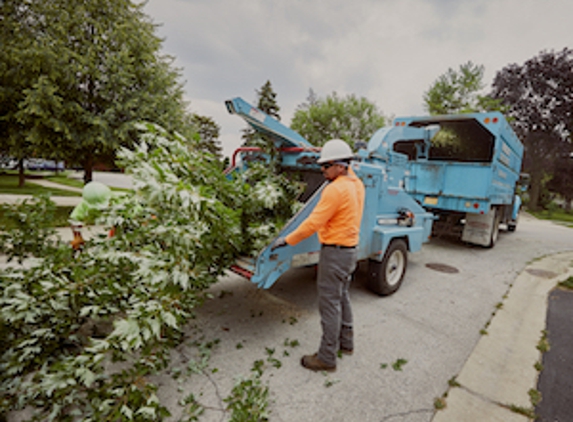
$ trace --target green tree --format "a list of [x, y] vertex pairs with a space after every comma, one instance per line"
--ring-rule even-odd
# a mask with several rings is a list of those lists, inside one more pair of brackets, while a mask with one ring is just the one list
[[[257, 108], [272, 117], [280, 121], [280, 117], [279, 113], [280, 109], [276, 100], [277, 95], [273, 89], [270, 81], [269, 80], [260, 88], [262, 89], [256, 91], [257, 97]], [[260, 147], [267, 150], [272, 154], [272, 145], [270, 145], [270, 141], [263, 135], [257, 132], [249, 126], [248, 128], [244, 129], [242, 137], [243, 141], [243, 146], [247, 146]]]
[[220, 133], [220, 127], [212, 118], [196, 114], [192, 114], [191, 121], [200, 139], [199, 145], [200, 149], [213, 154], [217, 159], [222, 160], [222, 148], [218, 140]]
[[277, 103], [276, 98], [277, 94], [275, 93], [273, 89], [270, 81], [268, 80], [261, 88], [261, 90], [257, 91], [258, 101], [257, 107], [268, 115], [280, 121], [280, 116], [279, 114], [280, 108]]
[[[564, 207], [567, 212], [571, 212], [571, 206], [573, 199], [573, 157], [571, 152], [564, 151], [555, 158], [554, 165], [554, 172], [552, 177], [547, 186], [548, 189], [560, 195], [564, 201]], [[567, 145], [565, 149], [571, 149], [571, 145]]]
[[[8, 60], [10, 64], [19, 61], [19, 73], [9, 72], [4, 67], [0, 76], [3, 87], [6, 81], [15, 80], [19, 91], [6, 93], [9, 109], [7, 127], [19, 127], [20, 136], [30, 147], [24, 151], [45, 157], [64, 159], [70, 163], [79, 164], [84, 168], [86, 182], [91, 180], [93, 165], [98, 161], [112, 159], [118, 147], [131, 145], [134, 139], [133, 121], [143, 119], [156, 122], [169, 130], [185, 131], [190, 122], [186, 113], [179, 71], [172, 67], [172, 58], [160, 55], [161, 40], [155, 35], [155, 26], [143, 12], [143, 5], [129, 0], [105, 1], [56, 0], [49, 2], [25, 1], [15, 6], [9, 0], [2, 3], [4, 19], [12, 23], [7, 31], [19, 33], [11, 43]], [[9, 141], [8, 150], [18, 152], [14, 141]]]
[[309, 97], [308, 102], [300, 105], [295, 112], [291, 124], [291, 128], [299, 133], [314, 145], [321, 146], [330, 139], [337, 138], [344, 140], [353, 146], [360, 141], [367, 142], [374, 132], [385, 125], [386, 119], [375, 104], [363, 97], [358, 97], [352, 94], [341, 99], [335, 92], [325, 98]]
[[24, 90], [31, 85], [35, 77], [34, 67], [28, 65], [28, 58], [26, 52], [31, 49], [35, 38], [32, 28], [34, 3], [25, 0], [20, 2], [0, 0], [0, 37], [2, 44], [0, 51], [0, 154], [10, 155], [18, 159], [20, 172], [19, 185], [24, 186], [24, 176], [23, 159], [31, 155], [33, 151], [32, 146], [26, 136], [23, 125], [17, 119], [18, 105], [24, 100]]
[[545, 51], [526, 61], [523, 65], [511, 64], [497, 73], [493, 83], [492, 96], [502, 101], [508, 108], [507, 114], [511, 117], [513, 126], [525, 147], [524, 170], [530, 174], [530, 201], [528, 205], [533, 210], [537, 210], [545, 173], [553, 174], [557, 156], [562, 152], [564, 143], [570, 142], [573, 131], [573, 117], [571, 113], [573, 109], [573, 50], [566, 48], [558, 52]]
[[475, 65], [471, 61], [459, 66], [459, 72], [450, 68], [434, 82], [430, 88], [424, 95], [424, 107], [432, 115], [480, 112], [497, 110], [502, 111], [500, 101], [496, 101], [487, 95], [480, 95], [480, 91], [484, 88], [483, 80], [484, 66], [480, 65]]

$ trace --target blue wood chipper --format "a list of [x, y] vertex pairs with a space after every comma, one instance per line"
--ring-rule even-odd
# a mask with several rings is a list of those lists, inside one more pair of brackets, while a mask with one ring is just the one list
[[[380, 295], [391, 295], [400, 287], [407, 268], [407, 253], [419, 251], [431, 234], [433, 214], [427, 211], [404, 189], [409, 163], [407, 155], [393, 150], [392, 142], [379, 142], [379, 138], [373, 138], [367, 146], [359, 150], [352, 165], [354, 172], [363, 181], [365, 188], [365, 202], [358, 249], [359, 260], [368, 262], [368, 287]], [[280, 154], [281, 171], [295, 171], [303, 174], [308, 188], [301, 198], [305, 205], [282, 229], [278, 236], [285, 236], [295, 229], [312, 211], [319, 199], [322, 189], [325, 185], [317, 160], [321, 150], [312, 145], [299, 134], [239, 98], [226, 101], [228, 111], [243, 118], [256, 130], [268, 136], [273, 142]], [[231, 269], [264, 289], [271, 287], [281, 275], [291, 268], [312, 265], [318, 262], [320, 246], [316, 234], [296, 245], [271, 251], [270, 244], [262, 250], [256, 258], [239, 259]], [[240, 159], [252, 153], [252, 148], [240, 148], [234, 153], [232, 167], [239, 172], [245, 161]]]
[[[517, 193], [528, 176], [520, 174], [524, 150], [523, 146], [502, 114], [497, 112], [396, 118], [391, 126], [382, 128], [373, 134], [367, 145], [357, 151], [353, 169], [365, 184], [366, 194], [359, 246], [359, 260], [368, 260], [368, 285], [376, 293], [386, 295], [396, 292], [402, 281], [407, 267], [407, 251], [418, 251], [431, 234], [452, 233], [461, 237], [462, 241], [491, 248], [497, 242], [500, 224], [504, 224], [510, 232], [515, 231], [521, 202]], [[282, 171], [295, 171], [304, 174], [307, 190], [300, 199], [306, 205], [282, 229], [280, 236], [286, 236], [309, 215], [318, 200], [324, 181], [316, 162], [321, 150], [312, 145], [299, 134], [239, 98], [226, 101], [228, 111], [243, 118], [256, 130], [269, 136], [280, 153]], [[262, 250], [257, 258], [240, 260], [233, 269], [263, 288], [268, 288], [289, 268], [313, 264], [318, 261], [319, 245], [316, 235], [295, 246], [271, 252], [269, 246]], [[234, 166], [241, 155], [250, 153], [249, 148], [240, 148], [233, 158]]]

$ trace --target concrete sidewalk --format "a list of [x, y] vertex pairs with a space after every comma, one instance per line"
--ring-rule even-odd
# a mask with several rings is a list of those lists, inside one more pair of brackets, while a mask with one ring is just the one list
[[82, 188], [75, 187], [61, 184], [49, 181], [50, 180], [40, 179], [27, 179], [27, 182], [32, 183], [46, 187], [63, 190], [81, 193], [82, 192]]
[[545, 331], [549, 292], [556, 287], [557, 283], [573, 275], [573, 253], [568, 252], [542, 258], [529, 264], [517, 278], [489, 324], [485, 329], [487, 333], [480, 340], [456, 380], [456, 387], [451, 387], [445, 399], [446, 408], [436, 412], [432, 422], [473, 422], [477, 421], [500, 422], [525, 422], [531, 419], [514, 410], [532, 410], [533, 406], [529, 395], [529, 390], [537, 390], [537, 381], [539, 374], [534, 365], [541, 361], [541, 352], [536, 348]]

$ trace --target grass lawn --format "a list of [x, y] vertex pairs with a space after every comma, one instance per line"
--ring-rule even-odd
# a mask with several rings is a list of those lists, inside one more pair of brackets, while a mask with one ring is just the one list
[[540, 219], [548, 220], [565, 223], [569, 227], [573, 227], [573, 213], [568, 213], [563, 210], [559, 209], [557, 210], [553, 210], [531, 211], [527, 211], [532, 215]]
[[[70, 191], [44, 187], [27, 181], [22, 189], [18, 187], [18, 175], [12, 172], [2, 172], [0, 175], [0, 195], [4, 194], [37, 195], [35, 194], [47, 193], [54, 196], [80, 196], [80, 193]], [[69, 216], [74, 207], [64, 206], [56, 208], [53, 222], [55, 227], [64, 227], [69, 226]], [[55, 182], [65, 184], [60, 181], [68, 178], [63, 175], [53, 176]], [[7, 222], [4, 213], [0, 208], [0, 220]], [[52, 177], [47, 176], [46, 179], [52, 180]], [[80, 180], [78, 188], [83, 185]], [[70, 183], [65, 183], [68, 185], [76, 186]], [[75, 180], [69, 179], [71, 183]], [[7, 226], [10, 226], [9, 221]]]
[[[11, 171], [0, 171], [0, 195], [7, 194], [34, 195], [43, 193], [47, 193], [54, 196], [81, 196], [81, 192], [76, 192], [44, 187], [27, 181], [22, 189], [18, 187], [18, 176], [17, 172]], [[60, 172], [57, 174], [53, 172], [34, 172], [32, 173], [26, 173], [26, 176], [31, 176], [35, 178], [42, 178], [60, 184], [80, 188], [84, 185], [82, 180], [68, 178], [65, 172]], [[69, 226], [69, 216], [74, 207], [64, 206], [58, 206], [55, 211], [54, 222], [54, 227], [64, 227]], [[128, 191], [130, 189], [112, 188], [113, 191]], [[4, 214], [0, 208], [0, 220], [5, 220]]]
[[[0, 173], [0, 195], [5, 194], [36, 195], [34, 194], [47, 193], [56, 196], [81, 196], [81, 193], [45, 187], [26, 181], [23, 187], [18, 187], [18, 175], [13, 173], [5, 172], [7, 173]], [[65, 176], [57, 176], [58, 179], [65, 179]], [[47, 177], [46, 179], [53, 180]], [[81, 181], [79, 186], [81, 188]]]
[[[56, 207], [53, 222], [53, 227], [66, 227], [70, 226], [69, 217], [74, 207], [65, 206]], [[0, 208], [0, 221], [3, 221], [7, 226], [7, 228], [12, 228], [15, 226], [11, 222], [4, 217], [4, 211]]]
[[83, 180], [76, 179], [67, 177], [65, 174], [59, 173], [58, 175], [50, 176], [45, 177], [45, 179], [55, 183], [78, 188], [82, 189], [84, 185]]

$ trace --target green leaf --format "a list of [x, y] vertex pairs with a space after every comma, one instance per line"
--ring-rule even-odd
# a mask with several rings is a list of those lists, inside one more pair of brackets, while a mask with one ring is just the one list
[[129, 420], [133, 420], [133, 411], [126, 405], [122, 405], [120, 409], [122, 415], [123, 415]]

